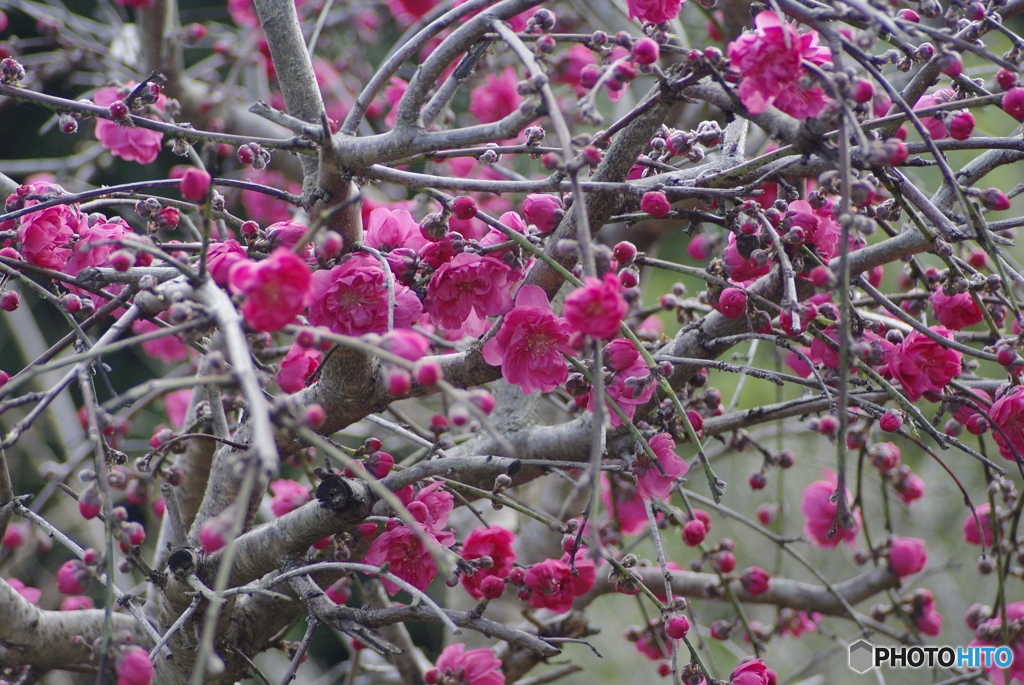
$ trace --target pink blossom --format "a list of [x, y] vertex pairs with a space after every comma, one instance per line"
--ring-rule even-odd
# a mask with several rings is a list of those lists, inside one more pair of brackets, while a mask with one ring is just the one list
[[[190, 348], [175, 335], [168, 334], [142, 343], [143, 350], [150, 357], [169, 363], [174, 363], [186, 360], [190, 354]], [[163, 328], [147, 320], [139, 319], [132, 324], [132, 331], [138, 335], [148, 334], [159, 330]], [[163, 320], [166, 315], [162, 314], [156, 318]]]
[[642, 498], [638, 495], [635, 482], [622, 475], [602, 473], [600, 496], [607, 512], [617, 523], [620, 532], [627, 535], [634, 534], [645, 528], [648, 523], [645, 504]]
[[192, 394], [192, 389], [184, 389], [167, 393], [164, 397], [164, 411], [172, 425], [178, 429], [183, 428]]
[[230, 269], [236, 263], [247, 259], [247, 253], [236, 240], [229, 240], [212, 244], [207, 252], [207, 269], [216, 284], [223, 286], [227, 286]]
[[754, 595], [762, 594], [769, 589], [771, 577], [769, 573], [762, 568], [754, 566], [745, 569], [741, 575], [741, 583], [743, 587], [749, 594]]
[[320, 365], [321, 353], [319, 349], [306, 347], [293, 343], [285, 357], [282, 361], [276, 378], [279, 386], [285, 393], [293, 393], [298, 392], [306, 387], [306, 381]]
[[683, 0], [627, 0], [627, 4], [630, 20], [637, 19], [646, 22], [658, 24], [670, 21], [676, 17], [680, 12]]
[[[962, 354], [958, 351], [945, 347], [915, 329], [894, 349], [888, 368], [893, 378], [901, 384], [904, 392], [911, 401], [917, 401], [926, 393], [941, 393], [951, 380], [960, 374]], [[952, 334], [943, 327], [931, 327], [933, 331], [943, 338], [952, 339]]]
[[699, 519], [693, 519], [685, 524], [683, 528], [682, 539], [687, 546], [694, 547], [698, 545], [705, 539], [707, 532], [707, 528], [704, 522]]
[[445, 489], [443, 483], [438, 482], [421, 489], [407, 507], [419, 523], [429, 530], [437, 534], [439, 538], [449, 534], [441, 534], [442, 530], [447, 524], [450, 515], [454, 507], [454, 498], [451, 492]]
[[926, 488], [924, 481], [916, 474], [910, 471], [908, 467], [902, 465], [900, 478], [894, 487], [897, 495], [905, 504], [909, 505], [924, 495]]
[[656, 463], [644, 452], [638, 455], [632, 469], [637, 485], [637, 494], [646, 499], [656, 498], [664, 499], [669, 497], [678, 477], [685, 475], [689, 466], [675, 452], [675, 442], [668, 433], [659, 433], [648, 440], [652, 450], [659, 459]]
[[980, 322], [983, 318], [983, 314], [969, 293], [957, 293], [951, 296], [945, 294], [941, 287], [932, 294], [930, 300], [933, 311], [940, 324], [950, 330], [957, 331]]
[[989, 417], [994, 425], [993, 436], [999, 447], [1000, 453], [1004, 458], [1013, 461], [1024, 455], [1024, 394], [1021, 390], [1021, 386], [1014, 386], [1009, 388], [1004, 388], [1001, 394], [997, 393], [997, 397], [989, 411]]
[[435, 668], [427, 672], [424, 678], [427, 683], [444, 683], [454, 685], [505, 685], [505, 676], [501, 669], [502, 663], [490, 649], [482, 648], [466, 651], [463, 642], [446, 646], [437, 659]]
[[312, 499], [308, 488], [297, 481], [286, 479], [279, 479], [270, 483], [269, 487], [273, 496], [271, 504], [272, 512], [276, 517], [280, 517], [301, 507]]
[[568, 374], [567, 366], [562, 354], [572, 354], [573, 350], [569, 345], [571, 330], [566, 322], [552, 313], [545, 293], [540, 287], [531, 285], [520, 288], [516, 298], [516, 307], [507, 314], [497, 334], [484, 345], [482, 352], [484, 360], [492, 366], [501, 366], [505, 380], [520, 387], [526, 394], [538, 391], [549, 392], [566, 381]]
[[803, 634], [807, 632], [816, 632], [817, 628], [817, 622], [821, 620], [822, 616], [815, 612], [808, 614], [808, 612], [801, 610], [783, 609], [778, 620], [780, 634], [784, 635], [788, 634], [798, 638]]
[[975, 508], [973, 514], [968, 514], [965, 518], [962, 526], [963, 532], [963, 539], [970, 544], [981, 545], [984, 540], [984, 547], [992, 547], [995, 540], [992, 525], [993, 520], [990, 504], [986, 503]]
[[[649, 401], [655, 389], [655, 385], [649, 368], [631, 341], [623, 337], [610, 342], [604, 351], [609, 365], [615, 372], [607, 384], [606, 391], [628, 418], [632, 419], [638, 406], [645, 404]], [[621, 425], [621, 420], [617, 413], [612, 411], [609, 417], [612, 427]], [[595, 401], [593, 393], [589, 393], [587, 407], [590, 411], [594, 411]]]
[[768, 670], [762, 659], [757, 658], [746, 662], [737, 667], [732, 673], [730, 677], [730, 685], [768, 685], [769, 681]]
[[484, 85], [479, 86], [471, 91], [469, 110], [481, 123], [491, 123], [499, 120], [516, 111], [522, 101], [517, 89], [518, 77], [513, 67], [506, 67], [499, 75], [489, 74]]
[[[156, 159], [161, 149], [163, 133], [138, 126], [122, 125], [106, 119], [96, 118], [95, 136], [113, 155], [128, 161], [135, 161], [141, 164], [149, 164]], [[125, 96], [135, 84], [129, 81], [123, 89], [115, 87], [102, 88], [96, 91], [93, 100], [99, 106], [106, 107]], [[163, 111], [166, 98], [162, 93], [153, 106], [158, 110]]]
[[579, 575], [574, 576], [568, 562], [568, 555], [564, 555], [561, 560], [549, 559], [532, 566], [527, 570], [524, 581], [526, 586], [531, 590], [530, 605], [535, 608], [545, 608], [557, 613], [562, 613], [571, 609], [573, 599], [584, 594], [592, 588], [596, 579], [596, 570], [592, 561], [587, 558], [587, 550], [581, 549], [575, 555], [575, 565]]
[[598, 65], [598, 60], [593, 51], [584, 45], [575, 43], [571, 48], [564, 52], [556, 66], [555, 80], [572, 86], [578, 97], [584, 94], [589, 90], [582, 85], [582, 74], [585, 67]]
[[717, 309], [727, 318], [732, 319], [737, 319], [741, 317], [745, 314], [747, 302], [747, 296], [745, 290], [738, 288], [725, 288], [719, 296]]
[[[838, 482], [834, 473], [826, 469], [824, 473], [827, 480], [811, 482], [804, 490], [801, 507], [805, 520], [804, 525], [804, 533], [814, 545], [826, 548], [834, 548], [841, 542], [847, 542], [852, 548], [860, 528], [860, 511], [854, 512], [854, 526], [849, 529], [837, 527], [834, 535], [829, 539], [829, 534], [835, 522], [837, 503], [830, 500], [836, 490]], [[852, 504], [851, 496], [848, 490], [845, 494], [848, 504]]]
[[278, 248], [264, 260], [259, 262], [248, 261], [235, 263], [229, 273], [229, 284], [232, 292], [245, 294], [245, 299], [241, 311], [247, 323], [255, 330], [271, 332], [279, 330], [291, 322], [304, 308], [310, 293], [312, 280], [309, 268], [305, 262], [287, 248]]
[[927, 562], [927, 553], [924, 540], [916, 538], [895, 538], [892, 543], [888, 557], [890, 569], [901, 578], [920, 572], [925, 566]]
[[561, 199], [553, 195], [547, 194], [529, 194], [522, 204], [522, 210], [528, 221], [536, 225], [539, 231], [543, 233], [551, 233], [557, 226], [564, 214], [564, 209]]
[[27, 601], [32, 604], [37, 604], [42, 596], [42, 592], [37, 588], [28, 586], [18, 578], [11, 578], [6, 581], [13, 589]]
[[92, 570], [79, 559], [71, 559], [63, 564], [57, 571], [57, 586], [60, 593], [68, 595], [77, 595], [85, 593], [91, 584], [93, 576]]
[[467, 536], [461, 550], [461, 556], [467, 560], [478, 559], [487, 555], [494, 564], [489, 568], [479, 568], [471, 575], [462, 575], [462, 585], [475, 600], [483, 599], [484, 595], [481, 586], [484, 580], [489, 577], [504, 578], [511, 572], [516, 557], [516, 553], [513, 545], [515, 537], [512, 532], [499, 526], [491, 526], [490, 528], [474, 529]]
[[738, 282], [744, 282], [756, 279], [768, 273], [771, 268], [770, 262], [762, 265], [753, 259], [745, 257], [739, 252], [736, 235], [730, 232], [727, 246], [723, 254], [726, 270], [731, 280]]
[[[1007, 685], [1014, 682], [1024, 683], [1024, 637], [1018, 633], [1017, 638], [1011, 641], [1012, 657], [1012, 662], [1007, 670], [1000, 668], [993, 663], [985, 667], [988, 677], [994, 682], [1000, 685]], [[1021, 626], [1024, 622], [1024, 601], [1019, 601], [1006, 604], [1005, 611], [1005, 617], [1009, 626]], [[994, 617], [982, 623], [977, 630], [978, 634], [993, 635], [1000, 635], [1004, 634], [1003, 616], [1001, 612]], [[988, 640], [976, 639], [971, 641], [970, 646], [974, 647], [983, 646], [990, 647], [999, 646], [998, 642]], [[1014, 635], [1014, 627], [1009, 627], [1008, 633]]]
[[[939, 89], [933, 93], [922, 96], [915, 104], [913, 109], [918, 110], [936, 106], [950, 102], [955, 96], [955, 92], [950, 89]], [[932, 116], [921, 116], [920, 120], [923, 126], [927, 129], [930, 136], [935, 140], [939, 140], [948, 137], [948, 130], [943, 120]]]
[[799, 86], [799, 80], [808, 72], [800, 65], [803, 59], [818, 65], [831, 61], [830, 49], [817, 46], [818, 36], [816, 31], [801, 34], [773, 11], [762, 11], [755, 19], [756, 31], [743, 34], [729, 45], [727, 49], [732, 68], [744, 77], [737, 94], [751, 114], [760, 114], [773, 104], [786, 113], [801, 119], [817, 115], [827, 102], [823, 92], [818, 86], [805, 90]]
[[841, 231], [839, 226], [833, 215], [831, 202], [821, 209], [814, 209], [807, 201], [797, 200], [790, 203], [785, 219], [789, 225], [801, 228], [805, 235], [805, 243], [813, 245], [823, 257], [827, 261], [837, 254]]
[[91, 609], [95, 606], [92, 598], [88, 596], [69, 596], [62, 599], [59, 609], [61, 611], [73, 611]]
[[[309, 230], [305, 224], [289, 219], [272, 224], [266, 228], [266, 238], [271, 250], [282, 248], [292, 249], [305, 237]], [[304, 256], [308, 257], [312, 252], [311, 244], [306, 247]]]
[[418, 332], [410, 329], [399, 329], [386, 333], [381, 340], [381, 346], [384, 350], [409, 361], [417, 361], [427, 354], [430, 348], [430, 341], [424, 336]]
[[[381, 534], [371, 544], [364, 558], [364, 563], [379, 566], [390, 561], [390, 572], [420, 590], [425, 590], [439, 572], [439, 566], [431, 553], [423, 544], [412, 527], [407, 525], [399, 525], [394, 528]], [[401, 587], [385, 577], [381, 582], [387, 591], [393, 595], [400, 591]], [[432, 534], [421, 529], [427, 537], [433, 539]]]
[[153, 678], [153, 665], [146, 650], [137, 646], [129, 646], [121, 652], [117, 669], [118, 685], [150, 685]]
[[614, 274], [609, 272], [600, 280], [593, 277], [584, 277], [584, 285], [571, 292], [567, 297], [563, 309], [563, 314], [569, 324], [586, 335], [599, 339], [607, 339], [616, 334], [622, 321], [628, 310], [628, 305], [621, 294], [618, 280]]
[[[20, 253], [28, 263], [63, 272], [72, 253], [70, 244], [81, 227], [88, 224], [76, 205], [58, 205], [24, 215], [18, 221], [18, 240]], [[31, 189], [27, 195], [62, 194], [64, 190], [55, 184], [37, 183], [26, 186]], [[24, 202], [24, 207], [31, 207], [41, 201], [32, 199]], [[13, 194], [8, 200], [8, 206], [12, 202]]]
[[494, 257], [463, 252], [438, 268], [430, 279], [425, 302], [427, 312], [433, 322], [440, 327], [454, 331], [462, 330], [470, 335], [476, 336], [483, 332], [485, 317], [504, 314], [512, 308], [513, 304], [510, 292], [511, 280], [511, 268]]
[[[79, 239], [74, 245], [65, 269], [67, 274], [77, 276], [84, 269], [92, 267], [103, 267], [111, 265], [111, 255], [121, 247], [113, 241], [123, 240], [128, 236], [135, 237], [130, 226], [122, 218], [118, 217], [110, 220], [99, 221], [90, 226], [84, 219], [78, 226]], [[82, 297], [89, 297], [97, 307], [108, 301], [100, 295], [93, 294], [83, 289], [69, 285], [69, 290]], [[112, 285], [105, 288], [108, 293], [119, 294], [123, 289], [124, 285]]]
[[438, 4], [438, 0], [395, 0], [394, 2], [390, 2], [386, 5], [391, 12], [393, 17], [400, 26], [406, 27], [414, 23], [423, 17]]
[[663, 218], [669, 214], [671, 210], [671, 204], [664, 193], [656, 191], [645, 192], [640, 201], [640, 210], [657, 219]]
[[[326, 326], [335, 333], [346, 335], [361, 335], [365, 333], [383, 333], [387, 331], [389, 301], [387, 288], [388, 280], [384, 271], [377, 259], [362, 253], [356, 253], [349, 256], [345, 261], [329, 270], [320, 270], [313, 274], [309, 319], [312, 324]], [[418, 319], [422, 312], [421, 302], [410, 289], [392, 281], [391, 285], [395, 290], [395, 307], [393, 317], [395, 327], [408, 328]]]
[[180, 180], [179, 186], [179, 190], [182, 196], [187, 200], [191, 202], [200, 202], [206, 199], [209, 192], [212, 178], [209, 173], [204, 170], [194, 167], [188, 167], [184, 172]]
[[391, 210], [384, 208], [376, 208], [370, 214], [365, 236], [365, 243], [383, 252], [387, 252], [402, 247], [418, 250], [429, 242], [422, 236], [418, 224], [408, 210], [402, 209]]

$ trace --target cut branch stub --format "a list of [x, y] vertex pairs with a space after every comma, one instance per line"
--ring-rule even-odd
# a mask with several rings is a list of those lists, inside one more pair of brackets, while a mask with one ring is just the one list
[[324, 479], [317, 487], [316, 496], [322, 507], [338, 512], [344, 511], [348, 504], [353, 494], [351, 486], [341, 477], [332, 475]]

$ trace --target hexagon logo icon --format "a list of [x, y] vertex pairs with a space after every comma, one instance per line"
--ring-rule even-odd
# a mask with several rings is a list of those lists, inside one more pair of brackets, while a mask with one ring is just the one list
[[853, 670], [862, 674], [868, 671], [873, 665], [873, 655], [874, 649], [872, 645], [864, 640], [859, 640], [849, 645], [849, 667]]

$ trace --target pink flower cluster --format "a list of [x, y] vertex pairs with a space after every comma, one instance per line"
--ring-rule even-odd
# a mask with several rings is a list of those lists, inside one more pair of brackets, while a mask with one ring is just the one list
[[743, 77], [737, 94], [751, 114], [760, 114], [773, 105], [782, 111], [799, 119], [816, 116], [824, 107], [828, 100], [820, 87], [805, 89], [800, 86], [800, 80], [809, 73], [800, 63], [804, 60], [820, 66], [831, 61], [831, 50], [818, 46], [818, 34], [814, 31], [801, 34], [776, 13], [769, 10], [759, 13], [755, 19], [755, 31], [744, 34], [729, 44], [727, 51], [733, 69]]
[[[912, 401], [916, 401], [927, 394], [940, 394], [950, 381], [961, 373], [962, 353], [944, 346], [926, 335], [914, 329], [893, 351], [888, 370], [894, 379], [900, 383], [905, 394]], [[947, 339], [952, 339], [952, 334], [943, 327], [932, 327], [932, 331]]]
[[[144, 165], [155, 161], [161, 149], [163, 133], [141, 127], [126, 125], [97, 117], [96, 122], [95, 134], [100, 143], [114, 155], [128, 161], [134, 161]], [[130, 82], [123, 88], [111, 87], [98, 89], [92, 100], [98, 105], [106, 107], [123, 98], [135, 84]], [[161, 93], [153, 106], [162, 111], [167, 98]]]
[[504, 579], [511, 571], [516, 558], [516, 553], [513, 545], [515, 537], [512, 532], [499, 526], [492, 526], [488, 528], [475, 529], [468, 534], [461, 549], [461, 556], [468, 561], [486, 556], [491, 559], [492, 565], [488, 568], [479, 568], [471, 575], [463, 574], [462, 579], [463, 588], [476, 600], [484, 599], [485, 594], [481, 587], [488, 578]]
[[[824, 473], [827, 480], [811, 482], [804, 490], [801, 507], [805, 520], [803, 532], [814, 545], [825, 548], [834, 548], [841, 542], [846, 542], [852, 547], [859, 531], [861, 523], [860, 511], [854, 512], [854, 527], [847, 529], [838, 526], [834, 535], [830, 536], [835, 520], [838, 507], [832, 499], [839, 483], [834, 472], [826, 469]], [[851, 494], [846, 492], [847, 504], [852, 504]]]
[[675, 442], [668, 433], [658, 433], [648, 441], [657, 458], [656, 462], [645, 452], [641, 452], [636, 458], [632, 470], [640, 497], [647, 499], [655, 498], [664, 499], [669, 498], [677, 479], [687, 473], [689, 466], [675, 452]]
[[335, 333], [357, 336], [367, 333], [385, 333], [388, 329], [389, 287], [393, 287], [395, 304], [393, 315], [394, 327], [411, 327], [422, 313], [422, 305], [414, 293], [406, 286], [393, 282], [389, 283], [382, 266], [376, 258], [362, 253], [350, 254], [341, 264], [329, 270], [319, 270], [313, 274], [309, 313], [309, 322], [316, 326], [325, 326]]
[[596, 581], [596, 570], [593, 561], [588, 558], [588, 550], [581, 549], [575, 553], [574, 564], [577, 572], [575, 576], [569, 563], [568, 553], [559, 560], [549, 559], [532, 566], [527, 570], [524, 579], [525, 589], [529, 591], [528, 596], [530, 607], [548, 609], [556, 613], [563, 613], [571, 609], [573, 600], [589, 591]]
[[448, 685], [505, 685], [505, 675], [501, 671], [502, 663], [490, 649], [480, 648], [466, 651], [464, 643], [456, 643], [445, 648], [438, 657], [434, 668], [427, 671], [424, 676], [424, 681], [429, 685], [437, 685], [441, 683]]
[[271, 332], [279, 330], [293, 321], [295, 317], [303, 311], [309, 298], [312, 278], [308, 265], [289, 249], [282, 247], [275, 250], [263, 262], [239, 261], [232, 266], [229, 275], [229, 284], [232, 292], [243, 294], [246, 298], [241, 309], [246, 322], [255, 330]]

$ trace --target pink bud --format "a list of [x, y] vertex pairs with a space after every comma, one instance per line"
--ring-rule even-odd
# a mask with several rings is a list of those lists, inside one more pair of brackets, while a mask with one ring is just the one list
[[112, 118], [116, 121], [123, 121], [128, 117], [129, 111], [126, 103], [122, 100], [116, 100], [108, 106], [108, 110]]
[[810, 273], [810, 278], [812, 282], [816, 287], [823, 288], [831, 284], [834, 279], [832, 271], [827, 266], [815, 266]]
[[489, 576], [481, 581], [480, 588], [484, 598], [491, 600], [501, 597], [504, 592], [506, 584], [504, 580], [496, 576]]
[[983, 206], [987, 209], [995, 211], [1004, 211], [1010, 208], [1011, 204], [1007, 194], [996, 188], [990, 188], [984, 190], [979, 194], [979, 198]]
[[20, 305], [20, 297], [18, 293], [11, 291], [5, 291], [0, 298], [0, 309], [9, 312], [17, 310]]
[[927, 562], [927, 553], [924, 540], [913, 538], [896, 538], [892, 543], [888, 558], [890, 569], [898, 576], [902, 578], [920, 572], [925, 566]]
[[760, 471], [756, 471], [749, 476], [748, 481], [749, 487], [753, 490], [761, 490], [765, 488], [767, 484], [767, 479], [766, 474]]
[[943, 74], [952, 78], [959, 76], [963, 71], [963, 63], [959, 55], [952, 53], [947, 53], [940, 58], [939, 65]]
[[476, 389], [469, 392], [469, 401], [481, 411], [485, 414], [490, 414], [494, 409], [496, 405], [493, 395], [488, 391], [480, 389]]
[[187, 200], [191, 202], [200, 202], [204, 200], [209, 192], [211, 183], [211, 178], [210, 174], [203, 170], [193, 167], [189, 167], [184, 173], [180, 180], [179, 189], [182, 196]]
[[736, 562], [735, 556], [730, 552], [723, 552], [718, 554], [715, 560], [715, 568], [721, 573], [726, 574], [730, 573], [734, 570]]
[[83, 489], [79, 496], [78, 504], [80, 513], [84, 519], [90, 520], [98, 516], [101, 510], [102, 505], [98, 488], [94, 484]]
[[637, 254], [637, 247], [632, 243], [627, 241], [623, 241], [616, 244], [613, 249], [613, 256], [619, 264], [627, 264], [633, 261]]
[[324, 425], [327, 418], [326, 411], [322, 405], [314, 403], [306, 407], [305, 414], [306, 423], [313, 428], [318, 428]]
[[970, 112], [965, 110], [952, 115], [947, 122], [947, 128], [951, 137], [956, 140], [967, 140], [971, 135], [975, 126], [975, 118]]
[[750, 567], [743, 572], [740, 579], [741, 583], [746, 591], [752, 595], [758, 595], [763, 593], [768, 589], [771, 576], [764, 570], [758, 567]]
[[687, 546], [695, 547], [701, 543], [706, 537], [706, 528], [703, 522], [698, 519], [687, 522], [683, 529], [683, 540]]
[[678, 614], [673, 616], [666, 622], [665, 627], [666, 633], [670, 639], [681, 639], [686, 636], [690, 629], [690, 624], [689, 619], [684, 615]]
[[77, 595], [85, 593], [91, 583], [92, 573], [88, 566], [78, 559], [73, 559], [66, 562], [58, 569], [57, 576], [57, 583], [59, 592], [68, 595]]
[[457, 219], [464, 220], [469, 220], [475, 218], [478, 212], [478, 207], [475, 199], [468, 196], [460, 196], [453, 201], [451, 210], [453, 214]]
[[117, 669], [118, 685], [151, 685], [153, 677], [153, 665], [146, 650], [137, 646], [130, 646], [121, 653]]
[[905, 144], [899, 138], [890, 138], [885, 143], [885, 149], [889, 156], [889, 164], [892, 166], [899, 166], [906, 162], [909, 156], [909, 150]]
[[640, 210], [657, 219], [663, 218], [668, 215], [671, 210], [671, 205], [664, 193], [653, 191], [644, 194], [641, 199], [640, 206]]
[[117, 271], [121, 272], [125, 272], [135, 264], [135, 254], [129, 250], [123, 249], [114, 252], [110, 257], [111, 266]]
[[205, 554], [210, 554], [217, 551], [222, 548], [227, 544], [227, 537], [230, 532], [230, 522], [226, 521], [222, 516], [217, 516], [206, 521], [201, 527], [199, 533], [199, 541]]
[[1012, 117], [1019, 121], [1024, 121], [1024, 88], [1012, 87], [1005, 92], [1001, 101], [1001, 106], [1004, 111]]
[[744, 290], [737, 288], [725, 288], [719, 296], [718, 310], [727, 318], [732, 319], [737, 319], [743, 316], [745, 312], [747, 303], [747, 296]]
[[1008, 90], [1016, 85], [1018, 80], [1016, 72], [1004, 68], [999, 70], [996, 74], [996, 81], [1000, 88], [1004, 90]]
[[639, 64], [644, 65], [648, 65], [652, 64], [658, 60], [660, 51], [658, 43], [652, 39], [647, 37], [639, 39], [633, 46], [632, 53], [632, 58]]
[[898, 415], [893, 412], [887, 412], [879, 419], [879, 426], [882, 431], [889, 433], [897, 432], [902, 427], [902, 420]]
[[385, 376], [389, 393], [394, 396], [400, 396], [406, 394], [411, 388], [411, 378], [408, 372], [402, 369], [390, 369]]
[[430, 387], [436, 385], [443, 375], [440, 367], [435, 361], [426, 361], [420, 360], [414, 368], [416, 383], [421, 386]]
[[543, 233], [551, 233], [557, 226], [564, 215], [564, 209], [561, 201], [558, 197], [547, 194], [531, 194], [524, 200], [522, 208], [527, 220], [536, 225], [539, 231]]
[[874, 87], [871, 81], [867, 79], [860, 79], [857, 83], [854, 93], [854, 98], [855, 102], [862, 104], [871, 100], [874, 94]]

